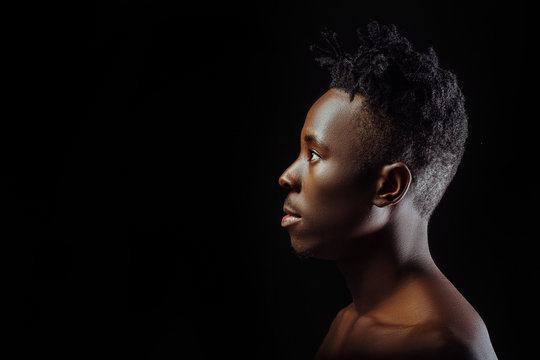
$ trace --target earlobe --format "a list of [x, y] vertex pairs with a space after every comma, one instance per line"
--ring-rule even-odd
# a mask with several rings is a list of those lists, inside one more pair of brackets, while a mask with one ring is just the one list
[[398, 162], [383, 167], [379, 180], [375, 197], [373, 201], [374, 205], [381, 207], [398, 203], [406, 194], [412, 180], [412, 176], [410, 171], [406, 164]]

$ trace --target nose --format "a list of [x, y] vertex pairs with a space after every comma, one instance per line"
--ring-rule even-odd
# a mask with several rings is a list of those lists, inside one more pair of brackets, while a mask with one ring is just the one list
[[300, 181], [296, 167], [297, 161], [295, 161], [283, 172], [279, 178], [279, 185], [284, 188], [290, 191], [294, 191], [299, 192], [300, 190]]

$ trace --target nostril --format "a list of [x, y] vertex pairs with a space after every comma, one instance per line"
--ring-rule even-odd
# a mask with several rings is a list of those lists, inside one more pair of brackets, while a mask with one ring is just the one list
[[279, 178], [279, 185], [284, 188], [290, 191], [299, 191], [300, 183], [298, 175], [297, 162], [294, 162], [283, 172]]
[[288, 190], [292, 190], [292, 186], [291, 181], [289, 177], [289, 173], [286, 171], [280, 176], [278, 181], [280, 186]]
[[283, 188], [291, 192], [292, 191], [299, 191], [299, 186], [298, 182], [292, 181], [289, 178], [285, 177], [280, 177], [279, 181], [279, 185]]
[[283, 178], [285, 177], [281, 176], [278, 181], [279, 185], [284, 188], [290, 190], [291, 188], [291, 187], [288, 181]]

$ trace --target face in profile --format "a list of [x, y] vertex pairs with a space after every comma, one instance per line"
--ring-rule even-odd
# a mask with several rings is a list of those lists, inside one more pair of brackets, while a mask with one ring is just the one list
[[308, 113], [301, 132], [301, 143], [299, 156], [279, 178], [280, 185], [289, 190], [284, 206], [285, 216], [282, 221], [282, 225], [290, 234], [292, 246], [297, 253], [309, 255], [314, 257], [335, 260], [346, 255], [357, 238], [373, 230], [370, 221], [377, 180], [375, 167], [365, 166], [369, 161], [363, 157], [366, 153], [361, 140], [362, 128], [359, 115], [363, 99], [357, 95], [351, 103], [347, 92], [337, 89], [330, 89], [313, 104]]

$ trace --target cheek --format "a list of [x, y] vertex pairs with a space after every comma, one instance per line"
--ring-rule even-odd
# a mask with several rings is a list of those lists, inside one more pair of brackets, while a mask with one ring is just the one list
[[319, 224], [342, 226], [358, 220], [362, 217], [362, 213], [366, 212], [369, 204], [369, 187], [361, 181], [361, 174], [356, 173], [350, 169], [345, 169], [341, 166], [329, 164], [327, 166], [310, 169], [309, 179], [312, 180], [306, 186], [305, 190], [311, 201], [310, 211]]

